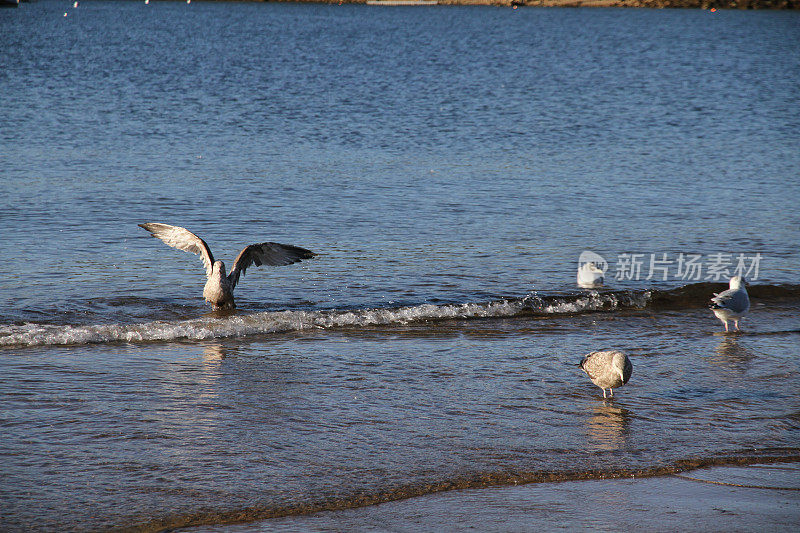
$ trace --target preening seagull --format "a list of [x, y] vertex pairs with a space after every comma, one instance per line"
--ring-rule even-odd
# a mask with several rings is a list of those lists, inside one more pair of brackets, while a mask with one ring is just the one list
[[711, 298], [711, 303], [710, 307], [716, 316], [724, 323], [726, 332], [730, 331], [727, 323], [733, 319], [736, 331], [739, 331], [738, 321], [749, 310], [750, 304], [749, 297], [746, 290], [747, 280], [741, 276], [734, 276], [730, 280], [728, 289], [718, 294], [714, 292], [714, 297]]
[[609, 389], [611, 395], [613, 398], [613, 388], [617, 388], [627, 383], [632, 373], [632, 364], [627, 355], [618, 350], [612, 350], [608, 351], [597, 351], [587, 354], [578, 365], [589, 377], [594, 384], [603, 390], [603, 397], [607, 398], [605, 389]]
[[145, 223], [138, 225], [169, 246], [185, 251], [200, 255], [205, 266], [207, 278], [203, 293], [205, 300], [211, 303], [214, 310], [235, 308], [233, 292], [241, 276], [252, 263], [258, 266], [264, 265], [277, 266], [289, 265], [314, 256], [313, 252], [300, 247], [271, 242], [247, 245], [237, 256], [228, 275], [222, 261], [215, 261], [212, 252], [204, 240], [184, 228], [160, 223]]
[[577, 284], [583, 288], [594, 288], [602, 286], [604, 282], [604, 271], [593, 262], [587, 262], [580, 266], [577, 272]]

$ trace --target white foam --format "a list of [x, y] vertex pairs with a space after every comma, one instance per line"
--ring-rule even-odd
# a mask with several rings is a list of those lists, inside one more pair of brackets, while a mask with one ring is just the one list
[[62, 325], [32, 324], [0, 326], [0, 346], [28, 346], [84, 344], [114, 342], [137, 343], [183, 339], [198, 340], [304, 330], [315, 328], [365, 327], [439, 320], [496, 317], [508, 317], [523, 314], [561, 315], [601, 310], [613, 310], [623, 306], [643, 306], [650, 295], [638, 298], [630, 297], [621, 301], [620, 296], [610, 293], [602, 294], [595, 291], [587, 295], [543, 299], [534, 296], [518, 299], [481, 303], [446, 304], [442, 305], [427, 304], [396, 308], [377, 308], [346, 310], [266, 312], [217, 318], [207, 317], [178, 321], [156, 321], [132, 324], [90, 325]]

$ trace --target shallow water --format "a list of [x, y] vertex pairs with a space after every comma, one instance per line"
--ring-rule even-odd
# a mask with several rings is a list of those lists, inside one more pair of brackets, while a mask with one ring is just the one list
[[[690, 479], [682, 475], [665, 477], [569, 481], [453, 491], [361, 508], [277, 518], [255, 523], [196, 528], [188, 531], [245, 531], [320, 532], [350, 530], [369, 531], [470, 531], [480, 524], [481, 531], [491, 532], [549, 530], [661, 530], [668, 524], [670, 530], [699, 529], [706, 531], [748, 531], [757, 525], [771, 531], [792, 531], [799, 518], [798, 467], [795, 463], [738, 467], [728, 466], [690, 472]], [[699, 483], [694, 476], [709, 478], [715, 483]], [[763, 479], [767, 477], [772, 485], [764, 489]]]
[[[796, 13], [462, 8], [374, 9], [364, 6], [93, 2], [79, 5], [41, 0], [0, 13], [5, 54], [0, 59], [0, 83], [4, 89], [0, 134], [0, 257], [7, 275], [0, 281], [1, 463], [0, 500], [7, 530], [144, 529], [207, 524], [364, 505], [450, 488], [667, 470], [692, 461], [743, 461], [800, 456], [800, 401], [797, 396], [800, 293], [794, 274], [799, 259], [800, 137]], [[217, 257], [230, 262], [245, 244], [273, 240], [313, 249], [318, 257], [288, 267], [250, 269], [237, 288], [235, 314], [212, 313], [202, 300], [203, 272], [200, 260], [150, 238], [136, 223], [158, 220], [187, 227], [208, 241]], [[753, 305], [740, 334], [725, 335], [705, 303], [735, 269], [742, 256]], [[634, 364], [633, 378], [609, 400], [574, 366], [584, 352], [605, 347], [626, 349]], [[607, 259], [606, 287], [590, 292], [574, 285], [578, 256], [589, 249]], [[699, 256], [703, 271], [680, 272], [678, 257]], [[640, 272], [624, 268], [629, 254], [642, 254]], [[727, 273], [713, 271], [715, 254], [725, 254]]]

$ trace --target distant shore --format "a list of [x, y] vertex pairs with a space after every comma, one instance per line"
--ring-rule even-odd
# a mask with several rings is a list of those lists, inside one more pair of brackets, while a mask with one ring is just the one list
[[[435, 3], [439, 5], [481, 5], [504, 6], [557, 7], [614, 7], [637, 8], [680, 8], [703, 9], [786, 9], [795, 10], [800, 9], [800, 0], [433, 0], [423, 0], [415, 3], [424, 4]], [[276, 1], [331, 3], [337, 4], [346, 3], [362, 4], [366, 3], [392, 5], [413, 3], [407, 0], [270, 0]]]

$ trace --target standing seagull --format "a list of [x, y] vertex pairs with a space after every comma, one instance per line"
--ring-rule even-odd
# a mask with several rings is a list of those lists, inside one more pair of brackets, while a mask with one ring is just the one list
[[714, 292], [714, 297], [710, 298], [712, 303], [710, 307], [714, 313], [725, 325], [725, 331], [729, 332], [728, 321], [733, 320], [737, 332], [739, 331], [738, 320], [749, 310], [750, 304], [748, 295], [745, 287], [747, 283], [745, 278], [741, 276], [735, 276], [730, 279], [729, 286], [730, 288], [718, 294]]
[[150, 232], [152, 236], [158, 238], [171, 247], [201, 255], [206, 270], [207, 278], [203, 293], [205, 300], [211, 303], [214, 310], [235, 308], [233, 291], [240, 277], [253, 262], [257, 266], [265, 265], [278, 266], [288, 265], [315, 256], [313, 252], [299, 247], [271, 242], [249, 245], [241, 251], [234, 262], [230, 272], [227, 276], [223, 261], [215, 261], [212, 253], [206, 242], [185, 228], [159, 223], [145, 223], [138, 226]]
[[632, 373], [632, 364], [627, 355], [620, 351], [616, 350], [609, 351], [597, 351], [587, 354], [578, 365], [589, 377], [594, 384], [602, 389], [604, 398], [606, 398], [606, 387], [610, 392], [610, 396], [613, 397], [613, 388], [617, 388], [627, 383]]

